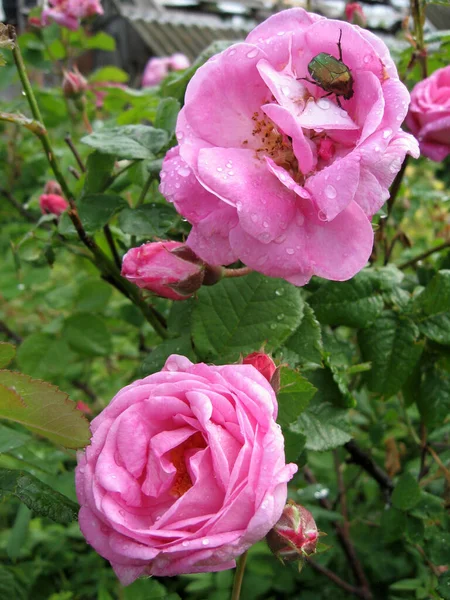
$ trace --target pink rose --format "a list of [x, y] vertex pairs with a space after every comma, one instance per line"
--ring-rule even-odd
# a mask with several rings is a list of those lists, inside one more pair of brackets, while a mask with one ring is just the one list
[[61, 196], [57, 194], [43, 194], [40, 196], [39, 203], [42, 214], [53, 214], [58, 216], [64, 212], [69, 206], [68, 202]]
[[195, 292], [201, 287], [204, 277], [204, 265], [190, 249], [180, 242], [168, 241], [147, 243], [139, 247], [130, 249], [123, 258], [121, 275], [141, 288], [149, 290], [157, 295], [174, 300], [184, 300]]
[[[389, 188], [407, 152], [418, 157], [418, 147], [414, 137], [399, 130], [409, 104], [409, 93], [400, 80], [385, 43], [371, 33], [344, 22], [326, 19], [299, 9], [290, 9], [272, 16], [249, 34], [245, 43], [236, 44], [212, 58], [198, 70], [188, 85], [184, 106], [179, 115], [177, 125], [178, 147], [168, 153], [163, 165], [161, 191], [193, 226], [187, 244], [203, 259], [213, 264], [228, 264], [239, 259], [248, 266], [266, 275], [283, 278], [297, 285], [304, 285], [314, 275], [333, 280], [347, 280], [363, 268], [372, 251], [373, 235], [370, 219], [389, 197]], [[353, 96], [347, 100], [340, 96], [341, 109], [334, 94], [328, 97], [324, 89], [302, 78], [312, 79], [308, 69], [309, 62], [322, 51], [339, 58], [338, 43], [341, 32], [343, 60], [351, 71]]]
[[75, 31], [79, 28], [81, 20], [97, 15], [103, 14], [103, 10], [100, 0], [49, 0], [49, 6], [43, 10], [41, 20], [43, 25], [48, 25], [53, 20], [61, 26]]
[[249, 364], [253, 366], [270, 382], [276, 370], [276, 366], [274, 362], [270, 356], [262, 352], [254, 352], [250, 354], [243, 358], [243, 364]]
[[450, 153], [450, 65], [435, 71], [431, 76], [416, 85], [411, 94], [411, 104], [406, 122], [410, 130], [418, 139], [421, 152], [430, 159], [438, 162], [444, 160]]
[[209, 366], [205, 364], [193, 364], [185, 357], [173, 355], [168, 359], [162, 372], [153, 374], [122, 389], [91, 424], [91, 444], [77, 456], [76, 485], [80, 505], [79, 522], [84, 536], [97, 552], [110, 561], [122, 584], [127, 585], [142, 575], [170, 576], [187, 573], [220, 571], [234, 567], [236, 557], [267, 534], [280, 517], [286, 500], [287, 484], [298, 468], [292, 464], [285, 464], [283, 435], [276, 422], [277, 406], [275, 394], [264, 377], [250, 365]]
[[190, 65], [190, 61], [184, 54], [176, 53], [171, 56], [163, 57], [155, 57], [150, 59], [146, 65], [142, 79], [142, 87], [151, 87], [157, 85], [167, 76], [169, 72], [181, 70], [188, 68]]

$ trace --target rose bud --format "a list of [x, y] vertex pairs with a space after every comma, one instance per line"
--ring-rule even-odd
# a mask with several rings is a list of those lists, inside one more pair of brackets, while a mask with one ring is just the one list
[[83, 96], [86, 91], [88, 86], [87, 81], [81, 74], [76, 67], [71, 71], [64, 71], [64, 76], [62, 85], [62, 89], [63, 93], [66, 98], [75, 99]]
[[279, 520], [269, 532], [266, 537], [267, 542], [272, 552], [282, 561], [291, 561], [298, 560], [315, 553], [319, 534], [316, 524], [312, 515], [307, 509], [289, 499]]
[[243, 358], [243, 364], [249, 364], [253, 366], [270, 382], [274, 373], [276, 370], [276, 366], [274, 362], [270, 356], [262, 352], [254, 352]]
[[134, 283], [141, 288], [152, 291], [156, 295], [174, 300], [183, 300], [194, 294], [202, 285], [205, 274], [205, 264], [196, 256], [192, 250], [182, 243], [173, 241], [163, 241], [161, 242], [147, 243], [137, 248], [130, 249], [123, 258], [122, 269], [122, 276]]
[[44, 190], [44, 194], [51, 194], [62, 195], [62, 191], [61, 187], [57, 181], [53, 180], [49, 180], [45, 185]]
[[61, 196], [57, 194], [43, 194], [40, 196], [39, 203], [42, 214], [53, 214], [57, 216], [61, 215], [69, 206], [68, 202]]
[[439, 162], [445, 159], [450, 153], [450, 65], [433, 72], [431, 76], [418, 83], [411, 92], [411, 104], [406, 120], [407, 126], [418, 140], [422, 154], [433, 161]]
[[348, 22], [361, 27], [366, 27], [367, 23], [367, 19], [364, 13], [362, 6], [357, 2], [353, 2], [347, 4], [345, 8], [345, 14]]
[[28, 19], [28, 24], [30, 28], [37, 29], [41, 29], [43, 26], [43, 24], [40, 17], [36, 16], [29, 16]]
[[89, 405], [81, 401], [78, 401], [76, 404], [76, 409], [80, 410], [82, 412], [86, 415], [92, 415], [92, 411], [93, 412]]

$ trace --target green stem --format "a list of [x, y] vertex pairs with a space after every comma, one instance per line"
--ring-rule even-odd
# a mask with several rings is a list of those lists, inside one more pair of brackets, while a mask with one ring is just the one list
[[142, 312], [147, 320], [161, 337], [166, 338], [167, 333], [163, 319], [155, 309], [144, 301], [138, 288], [121, 276], [119, 269], [98, 246], [93, 238], [87, 235], [77, 211], [74, 197], [66, 181], [57, 161], [36, 100], [17, 41], [14, 27], [9, 26], [8, 31], [10, 38], [14, 43], [13, 55], [23, 88], [34, 119], [43, 127], [36, 132], [46, 153], [47, 159], [60, 186], [70, 205], [68, 214], [78, 234], [79, 238], [92, 253], [93, 257], [92, 261], [102, 274], [103, 278], [112, 284], [135, 304]]
[[241, 589], [245, 568], [247, 556], [247, 550], [239, 558], [237, 562], [237, 566], [235, 572], [233, 587], [232, 591], [231, 600], [240, 600], [240, 595]]
[[147, 179], [141, 191], [140, 195], [136, 204], [136, 207], [140, 206], [143, 203], [148, 192], [151, 184], [154, 178], [152, 174]]
[[410, 266], [412, 266], [418, 262], [437, 252], [450, 248], [450, 240], [442, 244], [431, 249], [418, 255], [414, 258], [413, 258], [398, 266], [398, 268], [403, 270]]
[[428, 76], [427, 57], [427, 53], [424, 41], [423, 29], [425, 20], [425, 14], [423, 0], [410, 0], [411, 6], [411, 11], [414, 23], [414, 34], [416, 45], [417, 58], [421, 65], [422, 77], [424, 79]]

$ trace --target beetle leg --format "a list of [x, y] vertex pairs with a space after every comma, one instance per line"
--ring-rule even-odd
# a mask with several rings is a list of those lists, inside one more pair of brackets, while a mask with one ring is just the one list
[[304, 80], [310, 83], [322, 88], [323, 89], [321, 85], [314, 81], [310, 79], [304, 77], [302, 78], [297, 78], [297, 80]]
[[342, 105], [340, 101], [339, 96], [336, 95], [336, 99], [338, 106], [342, 109], [343, 109]]
[[340, 29], [340, 33], [339, 40], [337, 46], [338, 44], [339, 54], [339, 58], [340, 62], [343, 62], [342, 51], [341, 41], [342, 35], [342, 29]]

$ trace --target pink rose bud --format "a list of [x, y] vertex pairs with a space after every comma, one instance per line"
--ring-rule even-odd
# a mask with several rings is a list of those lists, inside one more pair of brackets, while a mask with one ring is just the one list
[[61, 187], [57, 181], [53, 180], [49, 180], [45, 185], [44, 190], [44, 194], [51, 194], [62, 195], [62, 192]]
[[68, 202], [61, 196], [57, 194], [44, 194], [40, 196], [39, 203], [41, 210], [42, 214], [53, 214], [57, 216], [61, 215], [69, 206]]
[[345, 7], [345, 14], [348, 21], [353, 24], [362, 27], [366, 27], [367, 23], [367, 20], [362, 7], [358, 2], [348, 3]]
[[300, 560], [304, 557], [315, 553], [319, 534], [316, 524], [312, 515], [307, 509], [289, 499], [279, 520], [266, 536], [267, 542], [271, 550], [279, 559], [289, 561]]
[[29, 28], [30, 27], [36, 29], [41, 29], [43, 26], [43, 24], [40, 17], [36, 16], [29, 16], [28, 21]]
[[107, 406], [90, 424], [92, 435], [90, 445], [77, 455], [76, 488], [80, 508], [79, 526], [87, 541], [100, 555], [109, 560], [122, 585], [128, 585], [139, 577], [166, 576], [227, 570], [235, 567], [236, 558], [265, 536], [280, 518], [287, 498], [287, 483], [297, 471], [297, 465], [286, 463], [283, 435], [275, 419], [278, 409], [276, 396], [270, 385], [259, 373], [245, 365], [220, 365], [194, 364], [184, 356], [170, 355], [162, 370], [137, 381], [119, 391]]
[[175, 71], [187, 69], [190, 65], [190, 60], [184, 54], [180, 53], [174, 53], [170, 58], [170, 66], [171, 70]]
[[92, 415], [92, 410], [89, 405], [81, 401], [78, 401], [76, 404], [76, 408], [82, 412], [87, 415]]
[[62, 90], [65, 97], [68, 98], [76, 99], [83, 95], [86, 91], [88, 87], [87, 81], [81, 74], [76, 67], [71, 71], [64, 71], [64, 76], [62, 86]]
[[243, 364], [249, 364], [253, 366], [270, 382], [274, 373], [276, 370], [276, 366], [274, 362], [270, 356], [262, 352], [254, 352], [243, 358]]
[[418, 83], [411, 92], [411, 105], [406, 119], [406, 123], [411, 132], [415, 135], [419, 142], [420, 149], [423, 155], [437, 162], [444, 160], [450, 153], [450, 65], [435, 71], [431, 76]]
[[142, 87], [151, 87], [157, 85], [167, 76], [169, 72], [181, 70], [188, 68], [190, 65], [190, 61], [184, 54], [176, 53], [169, 57], [154, 57], [149, 60], [145, 68], [142, 80]]
[[205, 264], [186, 245], [179, 242], [169, 241], [146, 243], [139, 247], [130, 249], [123, 258], [122, 269], [122, 276], [144, 289], [150, 290], [156, 295], [174, 300], [183, 300], [194, 294], [202, 286], [205, 270]]

